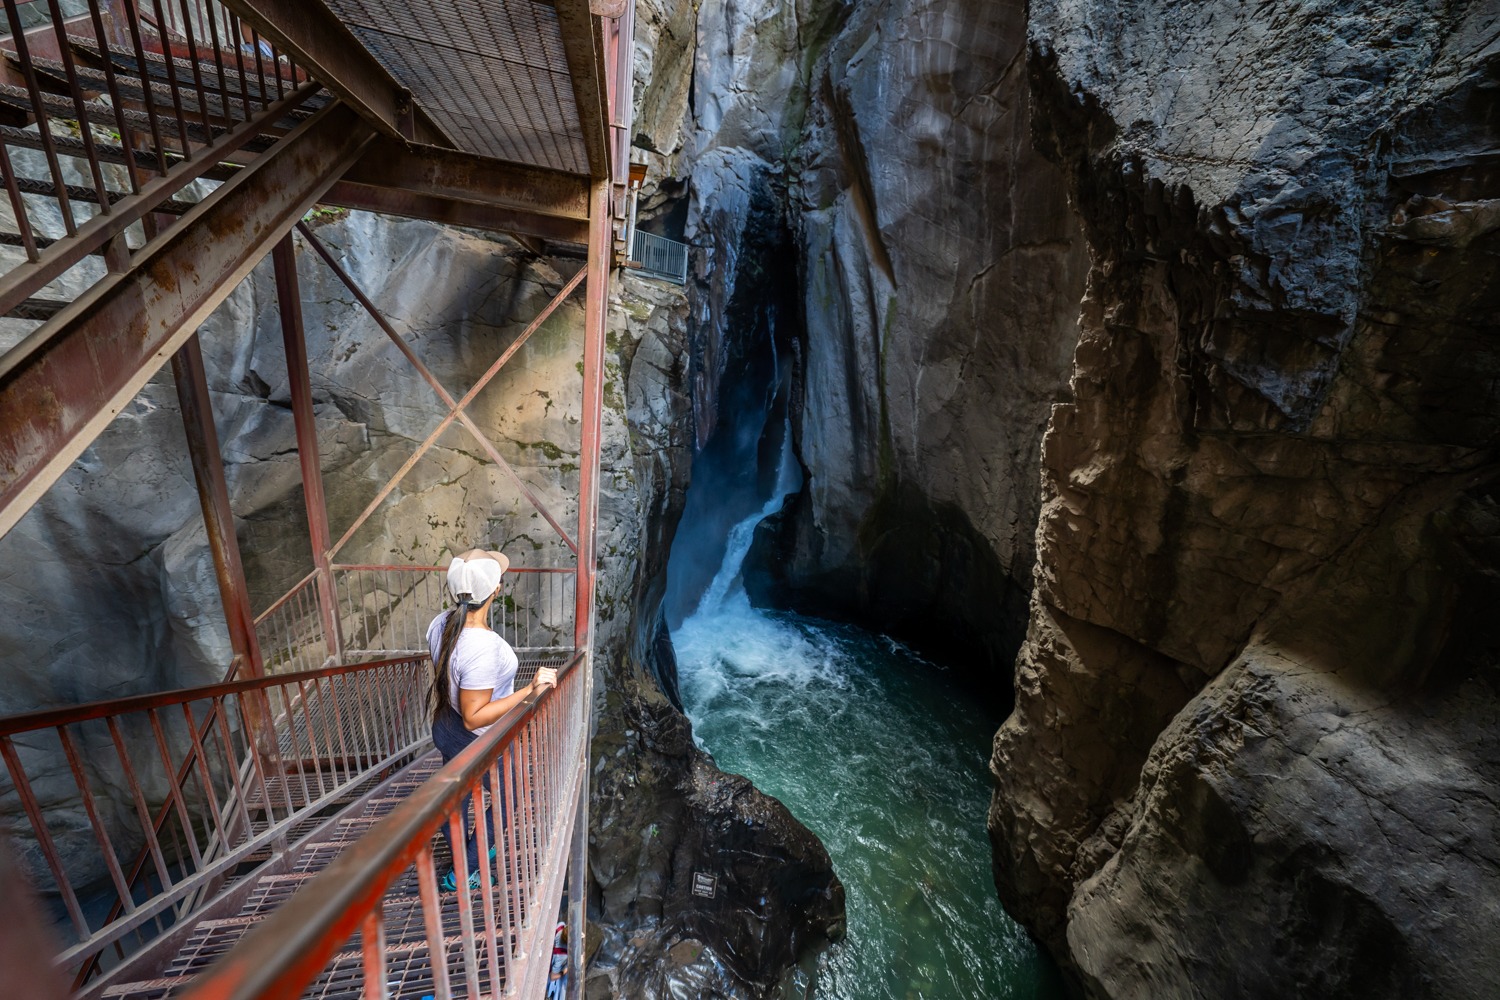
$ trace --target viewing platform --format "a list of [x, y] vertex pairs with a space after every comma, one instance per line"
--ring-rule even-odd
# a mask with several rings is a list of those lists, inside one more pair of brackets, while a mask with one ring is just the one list
[[[583, 942], [598, 486], [608, 277], [632, 246], [631, 117], [633, 0], [455, 2], [418, 9], [377, 0], [8, 0], [0, 47], [0, 312], [7, 329], [0, 371], [0, 535], [9, 531], [170, 361], [233, 656], [221, 683], [0, 718], [0, 811], [8, 820], [0, 886], [27, 934], [60, 945], [57, 956], [24, 955], [35, 997], [541, 997], [560, 913], [575, 942]], [[339, 561], [357, 530], [373, 521], [440, 436], [456, 425], [556, 536], [542, 564], [511, 567], [490, 623], [517, 648], [522, 686], [543, 666], [558, 669], [558, 686], [518, 706], [444, 767], [431, 743], [426, 625], [448, 606], [442, 567]], [[304, 219], [317, 206], [364, 210], [503, 234], [535, 257], [556, 256], [563, 266], [549, 301], [463, 393], [451, 392]], [[272, 260], [312, 559], [305, 576], [264, 609], [251, 603], [197, 329], [268, 254]], [[296, 244], [306, 266], [327, 267], [430, 389], [439, 424], [348, 526], [330, 523], [314, 416]], [[574, 344], [582, 383], [575, 477], [541, 487], [516, 471], [468, 411], [476, 397], [580, 286], [584, 321]], [[438, 876], [452, 866], [441, 830], [460, 831], [463, 801], [492, 816], [495, 843], [479, 822], [480, 871], [454, 873], [468, 891], [442, 892]], [[581, 946], [572, 950], [568, 996], [581, 996]]]

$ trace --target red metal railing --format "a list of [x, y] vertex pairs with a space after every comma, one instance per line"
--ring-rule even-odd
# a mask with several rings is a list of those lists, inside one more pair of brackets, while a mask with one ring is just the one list
[[[371, 653], [426, 652], [426, 631], [433, 618], [452, 603], [448, 598], [445, 567], [384, 565], [335, 565], [334, 570], [347, 657]], [[514, 567], [503, 576], [500, 595], [491, 606], [490, 627], [504, 636], [524, 659], [572, 652], [575, 569]]]
[[426, 705], [430, 668], [425, 658], [406, 658], [317, 670], [19, 715], [0, 720], [0, 751], [9, 781], [0, 785], [0, 813], [24, 813], [31, 828], [12, 831], [34, 884], [54, 887], [72, 931], [58, 962], [84, 981], [97, 969], [101, 958], [119, 958], [171, 943], [174, 927], [207, 904], [239, 864], [284, 849], [297, 824], [415, 754], [429, 739]]
[[[372, 656], [426, 654], [426, 629], [436, 615], [450, 606], [444, 567], [424, 566], [335, 564], [332, 569], [341, 647], [328, 642], [317, 570], [306, 576], [254, 620], [265, 672], [275, 674], [328, 666], [330, 655], [349, 663]], [[548, 568], [514, 567], [503, 578], [501, 594], [491, 607], [490, 626], [508, 639], [524, 661], [558, 659], [573, 651], [576, 573], [572, 567]]]
[[253, 620], [264, 671], [270, 675], [318, 668], [329, 664], [328, 657], [337, 655], [337, 651], [327, 640], [321, 590], [315, 569]]
[[[574, 809], [586, 773], [589, 685], [583, 654], [575, 654], [560, 671], [558, 687], [535, 703], [517, 707], [401, 803], [337, 860], [255, 929], [187, 994], [189, 1000], [219, 1000], [299, 996], [312, 983], [317, 995], [379, 998], [430, 993], [438, 997], [539, 997], [546, 981], [553, 924], [558, 912]], [[476, 822], [481, 890], [441, 893], [437, 874], [444, 860], [435, 837], [446, 824], [456, 844], [463, 843], [461, 809], [466, 801], [478, 815], [487, 810], [496, 835], [492, 846], [487, 823]], [[470, 875], [461, 851], [455, 862], [459, 885]]]

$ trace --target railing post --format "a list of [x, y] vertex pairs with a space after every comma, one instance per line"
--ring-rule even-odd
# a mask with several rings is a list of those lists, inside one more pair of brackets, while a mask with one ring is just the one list
[[263, 675], [263, 665], [253, 623], [251, 604], [238, 545], [199, 340], [195, 332], [173, 356], [172, 365], [188, 445], [235, 662], [234, 674], [254, 678]]
[[596, 560], [595, 535], [596, 531], [601, 447], [605, 324], [611, 251], [610, 184], [603, 180], [594, 184], [591, 195], [590, 234], [587, 263], [583, 381], [576, 595], [575, 600], [575, 649], [586, 649], [592, 637]]
[[337, 593], [331, 565], [331, 544], [312, 396], [293, 239], [289, 232], [273, 249], [272, 254], [304, 494], [324, 632], [329, 655], [341, 664], [344, 647], [337, 607]]
[[577, 668], [585, 672], [576, 682], [581, 690], [579, 697], [582, 703], [578, 714], [582, 720], [583, 731], [580, 736], [578, 755], [583, 772], [579, 785], [568, 865], [568, 881], [569, 903], [567, 921], [570, 937], [569, 943], [567, 1000], [581, 1000], [584, 996], [584, 982], [587, 928], [588, 830], [589, 824], [590, 770], [589, 766], [590, 740], [590, 710], [592, 703], [592, 654], [590, 650]]

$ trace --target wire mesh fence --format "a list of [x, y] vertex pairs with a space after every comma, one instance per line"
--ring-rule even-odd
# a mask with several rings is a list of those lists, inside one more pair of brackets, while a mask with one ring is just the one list
[[0, 757], [4, 760], [0, 813], [19, 818], [10, 832], [34, 883], [56, 897], [65, 913], [66, 948], [57, 960], [81, 985], [110, 965], [170, 936], [174, 928], [200, 909], [243, 863], [282, 840], [303, 817], [316, 814], [368, 779], [411, 758], [430, 738], [426, 700], [429, 670], [424, 657], [289, 674], [0, 719]]

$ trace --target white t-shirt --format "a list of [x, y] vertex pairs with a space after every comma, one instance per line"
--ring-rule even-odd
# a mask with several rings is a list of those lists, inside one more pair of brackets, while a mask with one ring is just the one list
[[[506, 697], [514, 693], [514, 681], [518, 668], [518, 658], [512, 647], [498, 634], [488, 629], [462, 628], [449, 662], [449, 703], [455, 710], [459, 710], [459, 690], [492, 690], [491, 702]], [[426, 634], [431, 655], [435, 663], [439, 653], [444, 623], [451, 612], [443, 612], [432, 620]], [[477, 737], [490, 727], [486, 726], [472, 731]]]

